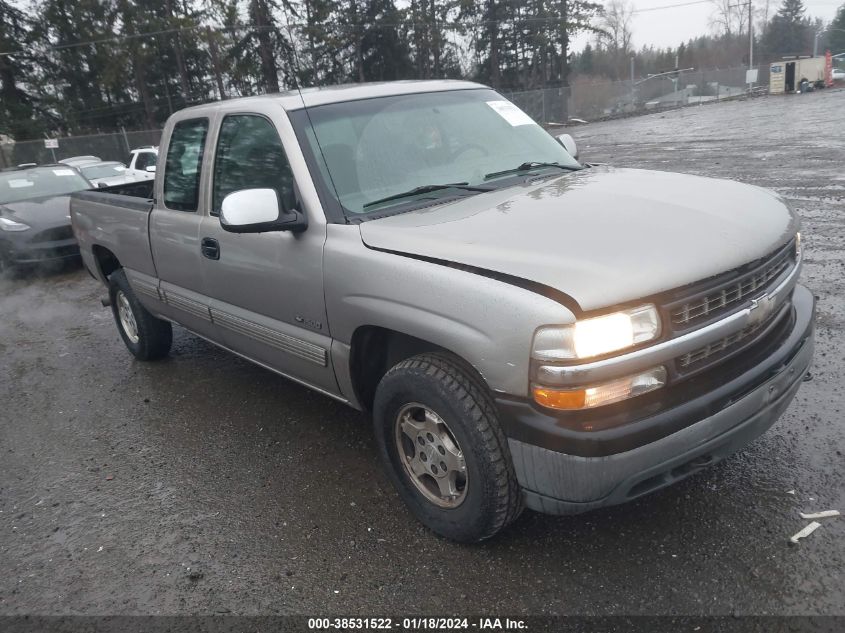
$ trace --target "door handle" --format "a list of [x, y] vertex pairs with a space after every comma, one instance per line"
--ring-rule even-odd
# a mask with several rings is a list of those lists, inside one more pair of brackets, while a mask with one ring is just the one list
[[215, 239], [206, 237], [201, 239], [201, 251], [204, 257], [214, 260], [219, 260], [220, 256], [220, 250], [218, 241]]

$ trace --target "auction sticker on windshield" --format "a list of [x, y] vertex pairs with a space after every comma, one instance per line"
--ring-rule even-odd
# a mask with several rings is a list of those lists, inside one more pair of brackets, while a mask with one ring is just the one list
[[496, 112], [512, 126], [531, 125], [536, 123], [525, 113], [512, 103], [504, 100], [487, 101], [486, 104]]

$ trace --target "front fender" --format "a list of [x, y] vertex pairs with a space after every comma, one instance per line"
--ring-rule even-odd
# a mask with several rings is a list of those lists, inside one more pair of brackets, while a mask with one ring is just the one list
[[[325, 288], [328, 319], [333, 338], [348, 349], [355, 331], [362, 326], [378, 326], [418, 338], [448, 350], [464, 359], [478, 371], [493, 392], [522, 397], [527, 396], [530, 348], [533, 333], [538, 326], [553, 323], [572, 323], [574, 315], [561, 304], [523, 288], [450, 266], [370, 249], [364, 245], [355, 226], [329, 225], [324, 257]], [[344, 385], [348, 380], [349, 364], [341, 361], [335, 364], [339, 382]]]

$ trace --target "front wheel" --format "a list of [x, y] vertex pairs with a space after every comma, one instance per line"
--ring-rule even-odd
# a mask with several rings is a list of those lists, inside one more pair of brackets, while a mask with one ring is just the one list
[[172, 344], [172, 327], [169, 322], [156, 318], [139, 302], [130, 285], [123, 270], [119, 269], [109, 277], [109, 294], [112, 311], [120, 335], [130, 352], [140, 360], [154, 360], [167, 356]]
[[418, 520], [438, 534], [460, 542], [475, 542], [491, 537], [515, 519], [521, 511], [521, 497], [504, 435], [500, 429], [494, 405], [483, 384], [458, 359], [439, 354], [424, 354], [400, 362], [387, 372], [378, 386], [374, 404], [374, 427], [380, 453], [389, 475], [400, 496]]

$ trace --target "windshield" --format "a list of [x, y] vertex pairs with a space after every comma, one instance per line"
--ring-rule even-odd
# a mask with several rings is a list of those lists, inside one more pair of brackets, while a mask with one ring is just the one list
[[[514, 176], [524, 177], [524, 172], [563, 168], [578, 169], [579, 165], [556, 140], [519, 109], [491, 89], [478, 89], [404, 95], [338, 103], [308, 109], [308, 117], [295, 118], [304, 130], [308, 145], [319, 166], [325, 190], [338, 199], [348, 216], [395, 207], [432, 198], [476, 194], [480, 192], [438, 185], [456, 183], [473, 187], [493, 188], [512, 184]], [[419, 188], [416, 198], [406, 195]]]
[[45, 197], [62, 195], [91, 188], [90, 184], [75, 170], [69, 167], [51, 166], [17, 170], [0, 173], [0, 204]]
[[124, 175], [125, 169], [126, 169], [124, 165], [117, 163], [108, 164], [104, 163], [80, 168], [80, 170], [86, 178], [91, 179], [105, 178]]

